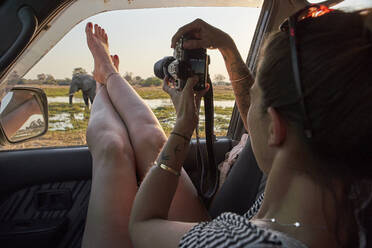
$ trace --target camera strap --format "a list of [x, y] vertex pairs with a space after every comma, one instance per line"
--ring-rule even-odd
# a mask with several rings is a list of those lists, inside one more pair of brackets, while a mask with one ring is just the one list
[[205, 127], [206, 146], [207, 158], [208, 159], [204, 159], [205, 152], [203, 152], [199, 141], [198, 128], [197, 129], [197, 166], [201, 169], [200, 188], [199, 193], [208, 203], [212, 198], [217, 191], [219, 180], [219, 176], [218, 169], [215, 162], [214, 149], [213, 145], [215, 141], [214, 128], [214, 111], [213, 94], [213, 90], [212, 83], [208, 75], [208, 81], [210, 88], [208, 92], [204, 96]]

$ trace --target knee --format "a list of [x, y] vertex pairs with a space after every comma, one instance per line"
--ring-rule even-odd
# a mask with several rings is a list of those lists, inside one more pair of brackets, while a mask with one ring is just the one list
[[125, 138], [118, 134], [114, 132], [110, 131], [102, 131], [98, 132], [96, 131], [94, 139], [91, 135], [87, 136], [87, 140], [88, 146], [92, 154], [93, 158], [98, 158], [108, 160], [106, 159], [115, 160], [120, 160], [124, 159], [127, 160], [134, 161], [134, 154], [131, 146], [129, 142]]
[[154, 125], [150, 125], [143, 128], [142, 131], [138, 130], [138, 133], [141, 135], [138, 137], [138, 141], [146, 146], [150, 147], [155, 150], [161, 150], [167, 139], [163, 131], [158, 126]]

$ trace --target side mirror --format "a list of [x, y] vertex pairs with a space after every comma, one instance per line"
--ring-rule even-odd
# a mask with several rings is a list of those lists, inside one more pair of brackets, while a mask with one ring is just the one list
[[42, 89], [29, 87], [15, 87], [8, 92], [1, 101], [0, 106], [0, 142], [1, 144], [22, 142], [42, 135], [46, 133], [48, 129], [48, 107], [46, 95]]

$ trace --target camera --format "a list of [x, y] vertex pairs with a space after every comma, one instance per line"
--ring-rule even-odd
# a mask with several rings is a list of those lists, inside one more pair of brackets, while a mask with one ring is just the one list
[[206, 49], [203, 48], [199, 49], [184, 49], [183, 46], [184, 41], [188, 40], [188, 37], [184, 36], [176, 43], [173, 56], [167, 56], [155, 63], [154, 68], [154, 73], [158, 78], [163, 79], [167, 76], [174, 80], [174, 85], [177, 90], [182, 90], [185, 86], [188, 78], [197, 75], [199, 79], [197, 84], [193, 87], [195, 91], [200, 91], [205, 89], [208, 78], [208, 73], [209, 57], [206, 52]]

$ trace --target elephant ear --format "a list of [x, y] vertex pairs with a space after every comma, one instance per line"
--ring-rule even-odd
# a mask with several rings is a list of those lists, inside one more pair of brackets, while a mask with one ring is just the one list
[[96, 87], [96, 82], [93, 78], [92, 76], [88, 75], [82, 75], [81, 78], [82, 82], [81, 80], [82, 85], [81, 83], [81, 88], [83, 91], [87, 91], [91, 90], [91, 89]]
[[76, 78], [75, 80], [73, 79], [70, 84], [69, 94], [73, 94], [79, 90], [77, 83], [77, 82]]

